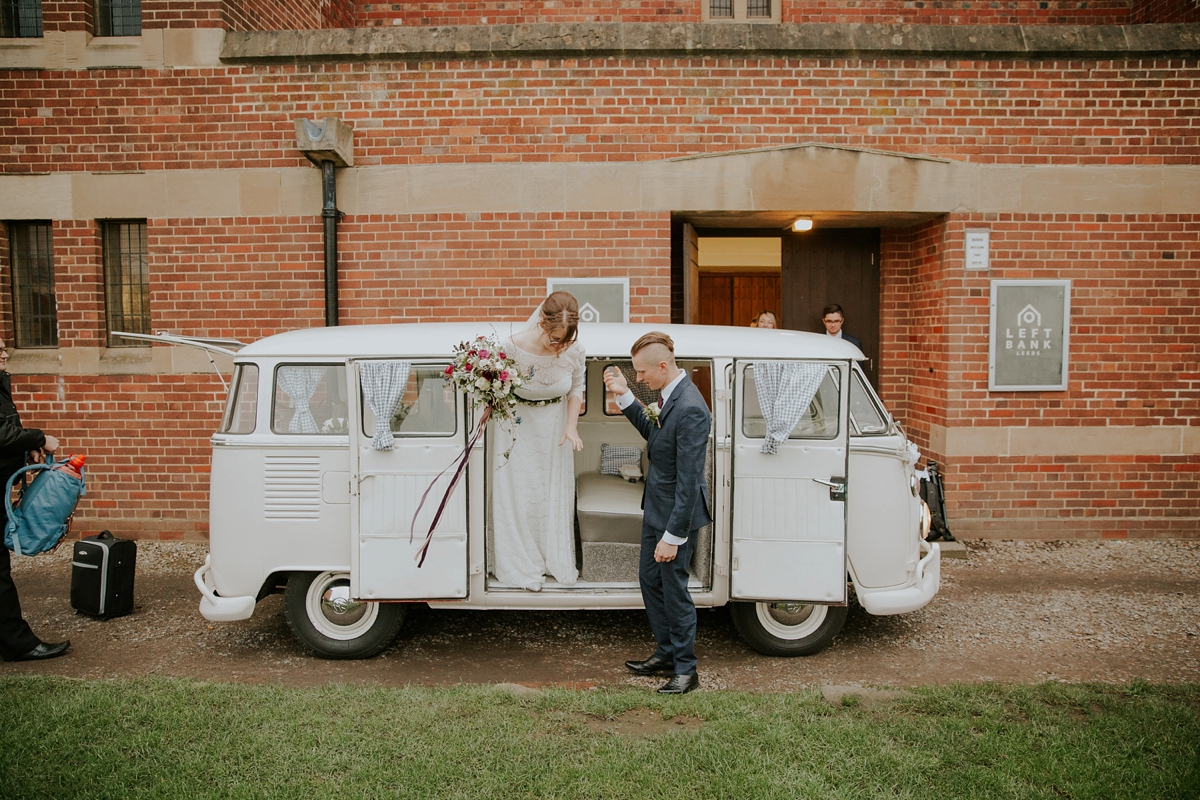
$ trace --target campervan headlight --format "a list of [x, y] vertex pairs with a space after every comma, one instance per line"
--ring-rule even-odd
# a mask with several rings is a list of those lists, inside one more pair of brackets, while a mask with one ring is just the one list
[[921, 511], [920, 532], [922, 540], [926, 540], [931, 529], [932, 519], [931, 513], [927, 503], [923, 501], [921, 503]]
[[915, 473], [910, 473], [910, 491], [914, 497], [918, 497], [920, 494], [920, 480]]

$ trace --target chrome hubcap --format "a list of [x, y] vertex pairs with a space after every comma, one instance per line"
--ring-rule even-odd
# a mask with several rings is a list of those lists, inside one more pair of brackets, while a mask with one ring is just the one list
[[318, 633], [331, 639], [342, 641], [355, 639], [367, 633], [375, 623], [379, 612], [378, 603], [371, 603], [354, 600], [351, 595], [349, 576], [345, 573], [325, 572], [317, 576], [309, 586], [306, 599], [307, 617]]

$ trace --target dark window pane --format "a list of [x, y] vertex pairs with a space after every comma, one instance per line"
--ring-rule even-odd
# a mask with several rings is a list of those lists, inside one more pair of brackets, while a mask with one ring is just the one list
[[733, 18], [733, 0], [710, 0], [710, 18]]
[[0, 37], [11, 38], [34, 38], [43, 36], [42, 5], [40, 0], [0, 0]]
[[138, 346], [136, 341], [112, 336], [112, 332], [150, 333], [148, 252], [146, 222], [108, 222], [104, 224], [104, 261], [107, 315], [108, 347]]
[[771, 0], [747, 0], [747, 18], [767, 18], [771, 17]]
[[52, 243], [52, 227], [50, 223], [12, 223], [9, 227], [15, 343], [16, 347], [54, 347], [58, 345]]
[[95, 0], [95, 36], [141, 36], [141, 11], [140, 0]]

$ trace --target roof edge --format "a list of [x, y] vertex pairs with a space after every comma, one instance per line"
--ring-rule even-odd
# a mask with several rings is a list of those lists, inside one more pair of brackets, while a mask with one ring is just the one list
[[220, 57], [225, 63], [306, 63], [376, 61], [429, 61], [538, 58], [762, 56], [876, 58], [972, 58], [1073, 59], [1084, 58], [1195, 57], [1200, 55], [1200, 24], [1106, 25], [959, 25], [668, 23], [540, 23], [530, 24], [334, 29], [301, 31], [227, 32]]

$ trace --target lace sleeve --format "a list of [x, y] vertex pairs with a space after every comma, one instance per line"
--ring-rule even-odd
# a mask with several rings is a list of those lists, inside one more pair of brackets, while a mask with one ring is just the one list
[[585, 350], [581, 344], [577, 343], [571, 350], [572, 365], [573, 369], [572, 374], [572, 383], [568, 396], [582, 398], [584, 391], [586, 375], [586, 369]]

